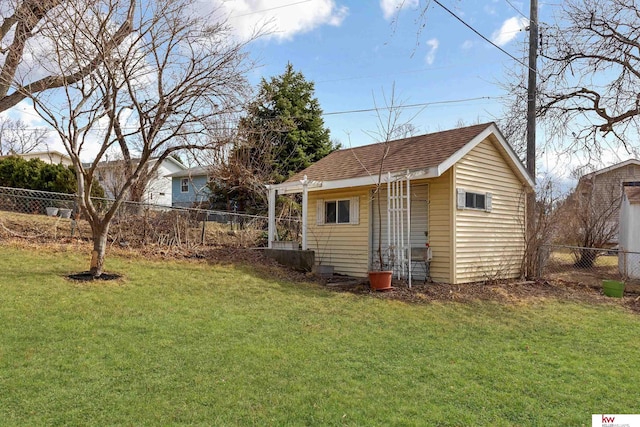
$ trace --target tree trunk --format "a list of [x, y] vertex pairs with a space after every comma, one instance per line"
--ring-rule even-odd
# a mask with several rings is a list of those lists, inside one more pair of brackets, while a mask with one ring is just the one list
[[102, 226], [93, 230], [93, 242], [94, 242], [91, 260], [90, 273], [94, 278], [100, 277], [104, 271], [105, 257], [106, 248], [108, 231], [107, 227]]

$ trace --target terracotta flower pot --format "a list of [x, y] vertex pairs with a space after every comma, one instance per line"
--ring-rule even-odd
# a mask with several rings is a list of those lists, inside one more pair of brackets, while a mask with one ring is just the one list
[[372, 271], [368, 273], [369, 277], [370, 287], [373, 290], [378, 291], [391, 289], [392, 276], [393, 272], [391, 271]]

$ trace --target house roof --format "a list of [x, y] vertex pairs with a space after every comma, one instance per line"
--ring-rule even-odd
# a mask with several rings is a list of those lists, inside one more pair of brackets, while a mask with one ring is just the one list
[[625, 167], [629, 165], [635, 165], [640, 166], [640, 160], [634, 159], [630, 159], [623, 162], [618, 163], [602, 169], [589, 173], [584, 175], [581, 179], [588, 178], [612, 171], [613, 170]]
[[[111, 160], [99, 161], [97, 168], [105, 168], [117, 166], [124, 163], [124, 159], [117, 159], [115, 160]], [[171, 163], [182, 169], [186, 169], [186, 167], [180, 162], [171, 156], [168, 156], [162, 161]], [[157, 157], [153, 157], [149, 159], [148, 165], [152, 165], [155, 164], [159, 158]], [[82, 165], [87, 168], [91, 166], [92, 162], [86, 162]], [[131, 160], [137, 165], [140, 159], [138, 158], [132, 158]]]
[[183, 177], [209, 176], [210, 172], [210, 168], [206, 167], [194, 167], [183, 170], [168, 175], [166, 176], [174, 178]]
[[5, 158], [13, 156], [25, 157], [34, 158], [39, 158], [44, 157], [51, 158], [57, 156], [65, 159], [71, 162], [71, 158], [69, 155], [56, 150], [48, 150], [46, 151], [36, 151], [25, 153], [19, 153], [0, 156], [0, 158]]
[[[396, 140], [388, 143], [389, 150], [382, 169], [383, 181], [389, 173], [394, 175], [410, 173], [414, 178], [425, 178], [438, 177], [452, 166], [479, 143], [491, 136], [505, 157], [510, 160], [517, 175], [532, 188], [533, 181], [511, 147], [506, 141], [494, 123], [492, 122]], [[283, 183], [271, 186], [281, 192], [300, 192], [301, 182], [305, 176], [314, 189], [341, 188], [354, 186], [375, 184], [380, 170], [380, 164], [385, 148], [384, 142], [369, 145], [339, 150], [333, 152], [304, 170], [296, 174]]]

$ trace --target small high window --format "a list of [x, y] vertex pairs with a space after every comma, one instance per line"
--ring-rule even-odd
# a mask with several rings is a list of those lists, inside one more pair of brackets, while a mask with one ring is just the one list
[[465, 199], [465, 208], [476, 209], [480, 209], [484, 210], [486, 206], [485, 201], [485, 194], [466, 192]]
[[492, 193], [485, 193], [469, 192], [462, 188], [457, 188], [457, 209], [461, 210], [466, 209], [483, 210], [487, 212], [492, 212]]
[[184, 193], [188, 193], [189, 191], [189, 180], [188, 178], [185, 178], [181, 179], [181, 192]]

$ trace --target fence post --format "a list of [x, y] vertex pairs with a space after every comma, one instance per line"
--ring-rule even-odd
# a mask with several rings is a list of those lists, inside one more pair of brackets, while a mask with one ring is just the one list
[[272, 249], [275, 233], [275, 219], [276, 189], [270, 186], [268, 186], [268, 222], [268, 248]]
[[202, 223], [201, 240], [201, 244], [204, 245], [205, 243], [205, 237], [206, 219], [206, 214], [204, 213], [202, 213]]

